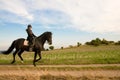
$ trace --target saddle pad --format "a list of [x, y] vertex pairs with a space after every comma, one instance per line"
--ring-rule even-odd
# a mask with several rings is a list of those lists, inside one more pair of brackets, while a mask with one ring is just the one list
[[25, 44], [23, 45], [28, 46], [28, 42], [25, 38], [24, 43]]

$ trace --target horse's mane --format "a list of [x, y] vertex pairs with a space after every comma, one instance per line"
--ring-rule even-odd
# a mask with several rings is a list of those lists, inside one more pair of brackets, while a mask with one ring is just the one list
[[47, 31], [45, 32], [39, 36], [37, 37], [39, 38], [44, 36], [45, 35], [52, 35], [52, 32]]

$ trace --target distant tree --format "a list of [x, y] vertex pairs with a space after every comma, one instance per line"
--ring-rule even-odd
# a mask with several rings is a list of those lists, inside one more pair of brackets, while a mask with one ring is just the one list
[[116, 45], [120, 45], [120, 41], [119, 41], [114, 44]]
[[98, 38], [95, 39], [90, 41], [91, 42], [87, 42], [84, 44], [89, 45], [94, 45], [95, 46], [104, 45], [102, 44], [106, 45], [113, 44], [120, 45], [120, 41], [116, 42], [116, 43], [113, 41], [107, 41], [107, 40], [103, 38], [103, 40], [102, 40]]
[[84, 44], [88, 45], [90, 45], [99, 46], [101, 44], [101, 40], [98, 38], [95, 39], [90, 41], [91, 42], [87, 42]]
[[101, 40], [99, 38], [95, 38], [97, 39], [91, 41], [91, 44], [95, 46], [99, 46], [101, 44]]
[[97, 38], [96, 37], [96, 41], [100, 44], [101, 44], [101, 39]]
[[109, 44], [115, 44], [115, 42], [113, 41], [109, 41]]
[[91, 45], [91, 42], [86, 42], [85, 44], [87, 45]]
[[81, 44], [82, 43], [77, 42], [77, 46], [78, 48]]
[[94, 40], [93, 41], [92, 39], [91, 44], [95, 46], [99, 46], [100, 44], [98, 41]]
[[102, 42], [101, 40], [102, 44], [104, 44], [108, 45], [109, 43], [109, 41], [108, 41], [103, 38]]
[[49, 49], [52, 50], [54, 49], [54, 46], [50, 46]]
[[63, 49], [63, 47], [60, 48]]

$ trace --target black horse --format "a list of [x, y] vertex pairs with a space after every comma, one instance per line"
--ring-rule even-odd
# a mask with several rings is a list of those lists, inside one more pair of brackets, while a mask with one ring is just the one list
[[[50, 44], [52, 44], [52, 33], [50, 32], [44, 32], [43, 34], [35, 38], [34, 42], [33, 51], [35, 52], [34, 56], [33, 65], [36, 66], [35, 62], [39, 61], [41, 58], [41, 52], [44, 48], [43, 49], [44, 44], [46, 41]], [[10, 47], [9, 47], [7, 51], [1, 52], [4, 54], [8, 54], [12, 52], [14, 48], [16, 49], [14, 53], [13, 54], [13, 61], [11, 63], [12, 65], [15, 61], [15, 57], [18, 52], [18, 55], [22, 62], [23, 62], [23, 59], [21, 55], [24, 51], [29, 51], [29, 46], [25, 46], [24, 43], [25, 39], [24, 38], [20, 38], [18, 39], [13, 41], [13, 42]], [[39, 58], [37, 60], [36, 58], [38, 54]]]

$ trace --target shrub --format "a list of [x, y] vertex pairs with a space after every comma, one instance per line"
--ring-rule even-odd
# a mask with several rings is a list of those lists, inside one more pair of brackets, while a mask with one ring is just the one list
[[50, 46], [49, 49], [52, 50], [54, 49], [54, 46]]
[[78, 48], [81, 44], [82, 43], [77, 42], [77, 46]]
[[120, 41], [119, 41], [114, 44], [116, 45], [120, 45]]

